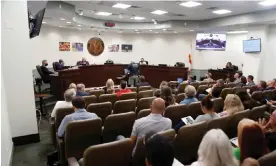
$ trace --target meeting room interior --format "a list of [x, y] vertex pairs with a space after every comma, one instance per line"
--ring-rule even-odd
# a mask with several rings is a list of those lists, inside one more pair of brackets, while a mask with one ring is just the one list
[[1, 4], [1, 61], [1, 166], [188, 166], [276, 166], [276, 45], [276, 6], [276, 0], [198, 0], [164, 1], [150, 0], [138, 1], [134, 0], [128, 1], [123, 0], [55, 1], [3, 0]]

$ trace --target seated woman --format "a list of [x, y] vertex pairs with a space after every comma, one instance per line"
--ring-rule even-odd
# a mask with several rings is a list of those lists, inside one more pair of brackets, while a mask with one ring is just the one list
[[265, 119], [259, 119], [259, 123], [261, 126], [265, 134], [266, 142], [268, 147], [270, 151], [272, 151], [276, 150], [276, 109], [272, 114], [269, 120], [268, 121], [267, 123]]
[[[209, 92], [209, 96], [210, 95], [215, 98], [218, 98], [220, 96], [222, 89], [223, 91], [224, 85], [224, 80], [222, 79], [220, 79], [216, 81], [216, 85], [215, 83]], [[204, 94], [199, 94], [199, 100], [201, 100], [206, 96], [208, 95]]]
[[194, 86], [188, 85], [185, 87], [185, 94], [186, 98], [182, 101], [181, 100], [180, 104], [189, 104], [193, 102], [197, 102], [198, 101], [195, 97], [196, 93], [196, 90]]
[[247, 82], [247, 80], [245, 76], [241, 76], [240, 78], [240, 82], [236, 84], [236, 87], [241, 87], [246, 86]]
[[[204, 114], [203, 115], [199, 115], [195, 120], [193, 123], [195, 123], [203, 121], [208, 121], [221, 117], [214, 111], [213, 106], [213, 102], [211, 101], [212, 97], [209, 95], [205, 97], [204, 98], [201, 102], [201, 107]], [[176, 132], [183, 126], [186, 124], [181, 120], [174, 128]]]
[[171, 105], [175, 105], [179, 104], [175, 102], [175, 99], [173, 95], [172, 94], [172, 89], [170, 87], [166, 86], [162, 88], [161, 91], [161, 96], [160, 96], [165, 102], [165, 106], [167, 107]]
[[224, 111], [219, 114], [222, 116], [230, 116], [236, 113], [237, 112], [243, 111], [244, 109], [244, 107], [238, 95], [232, 94], [228, 94], [225, 99], [224, 102], [224, 109], [223, 109]]
[[256, 159], [256, 160], [266, 154], [269, 153], [269, 149], [267, 147], [264, 133], [260, 125], [256, 122], [252, 120], [248, 119], [244, 119], [239, 122], [238, 127], [238, 148], [234, 148], [233, 151], [234, 154], [237, 159], [241, 161], [239, 162], [242, 163], [244, 159], [248, 158], [249, 157]]
[[251, 109], [259, 105], [256, 100], [252, 99], [249, 95], [245, 90], [241, 90], [243, 91], [237, 91], [236, 94], [237, 95], [239, 96], [241, 101], [244, 106], [244, 109]]
[[239, 166], [239, 163], [235, 158], [232, 152], [232, 147], [228, 137], [227, 136], [221, 129], [212, 129], [205, 134], [199, 146], [198, 153], [198, 160], [190, 165], [193, 166]]
[[212, 74], [211, 73], [207, 73], [205, 76], [206, 78], [202, 81], [205, 82], [213, 82], [214, 80], [212, 78]]
[[143, 86], [150, 86], [150, 85], [146, 80], [144, 76], [140, 76], [139, 78], [139, 82], [136, 86], [138, 87]]
[[68, 88], [69, 89], [74, 89], [76, 92], [77, 88], [77, 87], [75, 83], [71, 83]]
[[226, 64], [226, 68], [229, 69], [234, 69], [234, 68], [231, 62], [229, 62]]
[[111, 79], [108, 79], [106, 83], [106, 87], [104, 89], [106, 94], [107, 90], [113, 90], [113, 93], [115, 93], [114, 85], [114, 81], [110, 78]]

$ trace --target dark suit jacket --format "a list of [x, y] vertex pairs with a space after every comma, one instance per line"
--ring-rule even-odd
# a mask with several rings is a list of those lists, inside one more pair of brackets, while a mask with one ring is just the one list
[[49, 76], [50, 74], [54, 74], [54, 72], [50, 71], [49, 70], [46, 66], [41, 66], [42, 73], [46, 76]]

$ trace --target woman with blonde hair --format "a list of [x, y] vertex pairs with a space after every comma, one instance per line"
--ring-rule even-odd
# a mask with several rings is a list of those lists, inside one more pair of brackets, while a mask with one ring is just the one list
[[68, 89], [75, 89], [76, 92], [77, 88], [77, 87], [75, 83], [72, 83], [70, 84]]
[[201, 142], [198, 151], [198, 160], [190, 165], [193, 166], [237, 166], [240, 164], [239, 163], [235, 158], [232, 152], [232, 147], [228, 137], [227, 136], [221, 129], [212, 129], [206, 133]]
[[244, 109], [244, 107], [238, 95], [234, 94], [228, 94], [225, 99], [224, 104], [224, 111], [221, 113], [219, 114], [222, 116], [230, 116], [236, 113], [237, 112], [243, 111]]
[[107, 90], [110, 89], [114, 89], [114, 81], [110, 78], [109, 78], [106, 83], [106, 86]]

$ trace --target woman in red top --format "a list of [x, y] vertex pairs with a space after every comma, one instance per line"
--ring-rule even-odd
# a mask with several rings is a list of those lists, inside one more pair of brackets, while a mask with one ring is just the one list
[[124, 82], [123, 79], [120, 84], [120, 90], [117, 92], [116, 93], [118, 98], [122, 95], [120, 94], [132, 92], [130, 89], [126, 89], [127, 84], [125, 80]]

